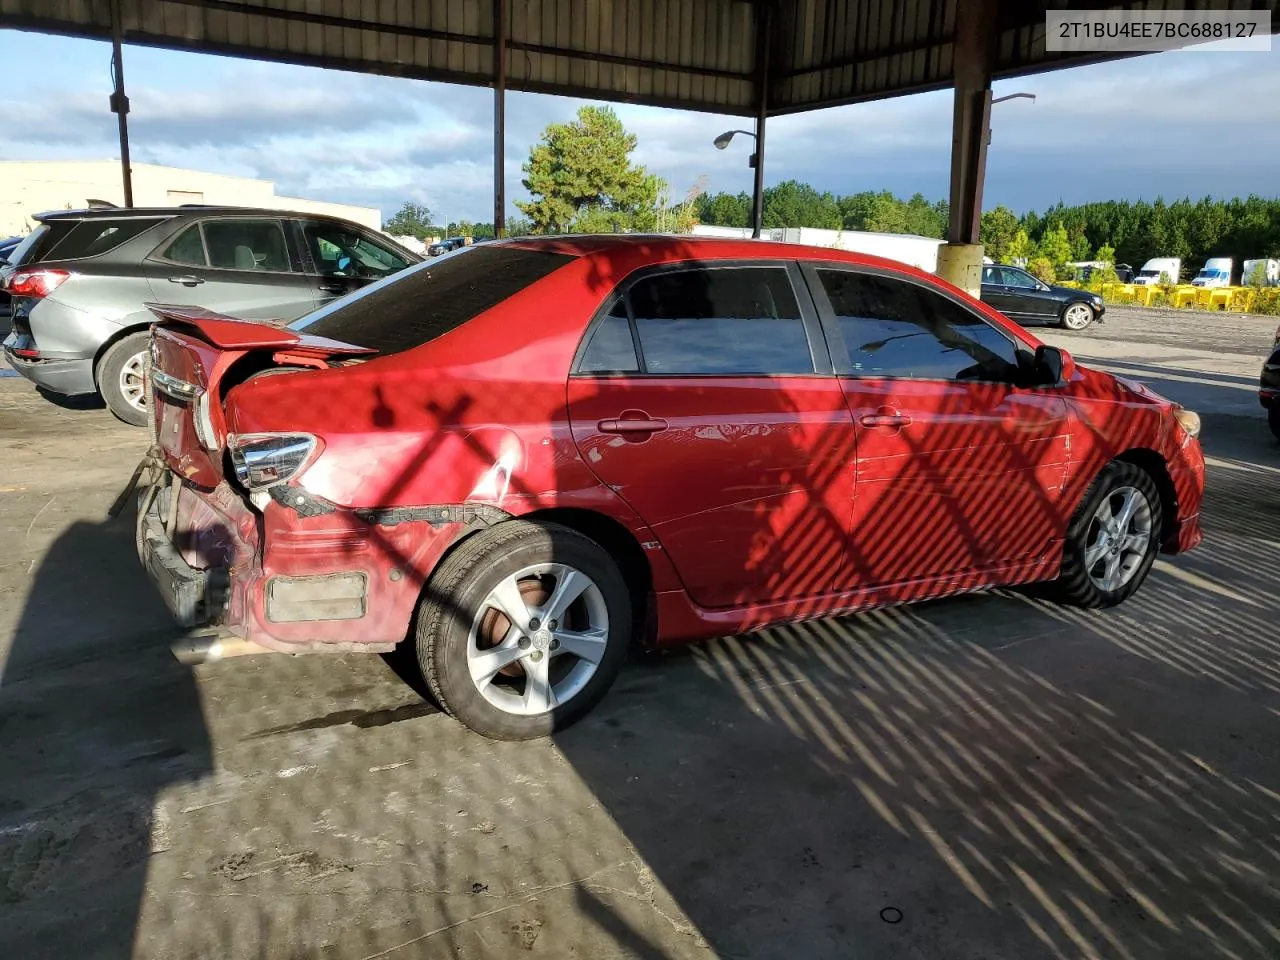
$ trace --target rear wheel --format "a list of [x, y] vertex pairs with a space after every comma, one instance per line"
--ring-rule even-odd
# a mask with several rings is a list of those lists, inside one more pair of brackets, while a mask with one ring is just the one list
[[1280, 440], [1280, 404], [1279, 404], [1268, 409], [1268, 421], [1270, 429], [1277, 440]]
[[145, 367], [148, 359], [149, 333], [139, 332], [127, 336], [113, 344], [102, 357], [97, 367], [97, 380], [99, 391], [112, 413], [124, 422], [136, 426], [145, 426], [148, 420], [148, 410], [145, 386]]
[[1122, 602], [1136, 592], [1148, 573], [1158, 554], [1162, 515], [1159, 494], [1150, 476], [1137, 466], [1116, 460], [1104, 468], [1085, 495], [1068, 528], [1060, 577], [1051, 587], [1051, 594], [1060, 601], [1088, 608], [1108, 607]]
[[1068, 305], [1064, 310], [1062, 316], [1062, 323], [1065, 328], [1072, 330], [1081, 330], [1090, 325], [1094, 319], [1094, 313], [1090, 305], [1080, 302], [1076, 302]]
[[497, 740], [533, 739], [564, 728], [584, 716], [606, 693], [624, 662], [632, 628], [630, 595], [614, 560], [598, 544], [570, 529], [556, 525], [509, 520], [465, 541], [431, 577], [419, 608], [416, 641], [420, 667], [442, 708], [474, 731]]

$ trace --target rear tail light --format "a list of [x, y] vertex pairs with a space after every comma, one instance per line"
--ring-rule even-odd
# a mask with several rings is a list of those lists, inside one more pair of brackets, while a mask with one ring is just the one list
[[233, 435], [228, 438], [228, 450], [237, 481], [249, 492], [261, 490], [289, 480], [301, 472], [310, 462], [318, 447], [317, 438], [307, 434], [254, 434], [250, 435]]
[[47, 296], [68, 279], [71, 275], [68, 271], [55, 269], [33, 269], [31, 270], [19, 270], [11, 274], [5, 286], [6, 290], [14, 297], [23, 297], [42, 298]]

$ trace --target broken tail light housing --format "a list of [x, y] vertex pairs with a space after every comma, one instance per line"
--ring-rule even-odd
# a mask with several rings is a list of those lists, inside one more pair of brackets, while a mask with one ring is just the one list
[[228, 439], [228, 451], [236, 479], [243, 488], [251, 492], [265, 489], [295, 477], [310, 463], [318, 449], [317, 437], [307, 434], [271, 434], [231, 435]]
[[13, 297], [43, 298], [47, 296], [68, 279], [71, 275], [68, 271], [55, 269], [34, 269], [30, 270], [18, 270], [11, 274], [4, 287]]

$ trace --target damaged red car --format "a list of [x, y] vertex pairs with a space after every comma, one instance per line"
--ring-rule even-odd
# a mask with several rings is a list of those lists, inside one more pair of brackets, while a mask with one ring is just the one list
[[149, 368], [157, 468], [139, 496], [138, 553], [178, 622], [214, 641], [282, 652], [384, 651], [410, 643], [443, 709], [483, 735], [513, 739], [544, 735], [582, 717], [609, 689], [631, 644], [666, 645], [983, 588], [1048, 580], [1062, 601], [1095, 608], [1119, 603], [1139, 588], [1158, 552], [1178, 553], [1199, 543], [1203, 470], [1198, 417], [1142, 387], [1087, 368], [940, 279], [893, 262], [827, 249], [748, 241], [633, 236], [501, 240], [420, 264], [281, 328], [157, 305]]

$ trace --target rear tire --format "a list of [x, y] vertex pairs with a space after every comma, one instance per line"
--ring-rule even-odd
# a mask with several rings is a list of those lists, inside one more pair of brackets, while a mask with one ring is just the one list
[[1280, 441], [1280, 405], [1276, 405], [1268, 409], [1268, 423], [1271, 431], [1276, 439]]
[[1159, 493], [1150, 475], [1136, 465], [1114, 460], [1102, 470], [1089, 488], [1072, 518], [1065, 538], [1063, 559], [1059, 579], [1048, 586], [1049, 597], [1060, 602], [1087, 608], [1101, 608], [1117, 605], [1133, 595], [1145, 579], [1159, 551], [1162, 517], [1162, 507]]
[[1064, 309], [1061, 317], [1062, 327], [1071, 330], [1081, 330], [1086, 328], [1095, 320], [1094, 310], [1087, 304], [1078, 301], [1068, 304]]
[[110, 410], [117, 418], [131, 425], [141, 427], [148, 423], [150, 414], [144, 387], [144, 371], [149, 358], [149, 332], [137, 332], [116, 341], [105, 353], [97, 366], [97, 382], [99, 391]]
[[464, 541], [431, 576], [419, 604], [415, 641], [421, 670], [441, 708], [472, 730], [494, 740], [536, 739], [567, 727], [589, 712], [612, 685], [627, 655], [632, 631], [631, 599], [616, 562], [602, 547], [575, 531], [557, 524], [514, 520], [499, 524]]

